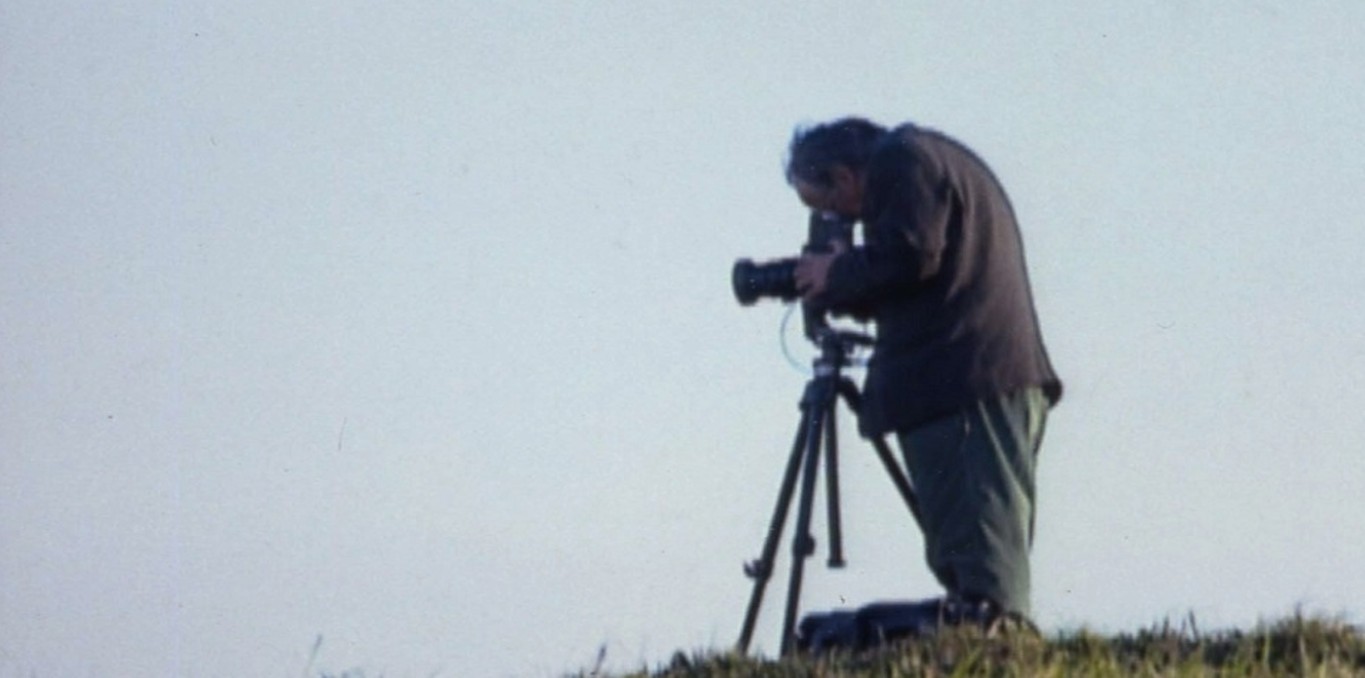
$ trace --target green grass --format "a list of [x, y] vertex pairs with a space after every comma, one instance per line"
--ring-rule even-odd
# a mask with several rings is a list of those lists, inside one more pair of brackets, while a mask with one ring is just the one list
[[[678, 653], [668, 665], [624, 675], [623, 678], [742, 677], [851, 677], [903, 678], [925, 676], [951, 678], [970, 676], [1115, 676], [1239, 676], [1365, 676], [1365, 633], [1337, 619], [1295, 617], [1259, 626], [1255, 630], [1200, 633], [1192, 618], [1178, 629], [1166, 624], [1132, 634], [1106, 636], [1086, 630], [1060, 633], [1047, 637], [1024, 633], [989, 636], [974, 628], [961, 628], [859, 654], [839, 653], [817, 658], [798, 657], [779, 660], [761, 660], [730, 653], [702, 652]], [[588, 678], [605, 675], [594, 671], [579, 671], [577, 678]]]

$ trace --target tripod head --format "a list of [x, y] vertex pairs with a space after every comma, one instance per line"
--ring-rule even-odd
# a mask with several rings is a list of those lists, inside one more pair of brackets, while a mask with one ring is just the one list
[[812, 340], [820, 348], [820, 356], [814, 360], [816, 377], [836, 375], [840, 369], [849, 363], [857, 349], [873, 346], [873, 339], [866, 334], [845, 330], [840, 330], [825, 326], [818, 330]]

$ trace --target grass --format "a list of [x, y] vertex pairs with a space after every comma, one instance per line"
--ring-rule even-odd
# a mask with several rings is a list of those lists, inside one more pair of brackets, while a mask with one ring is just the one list
[[[912, 639], [864, 653], [836, 653], [816, 658], [802, 657], [768, 660], [714, 652], [677, 653], [670, 664], [625, 675], [621, 678], [745, 677], [800, 678], [881, 678], [993, 676], [1104, 677], [1137, 676], [1254, 676], [1365, 676], [1365, 633], [1341, 620], [1296, 616], [1260, 626], [1253, 630], [1200, 633], [1193, 619], [1177, 628], [1168, 623], [1133, 634], [1106, 636], [1086, 630], [1059, 633], [1047, 638], [1025, 633], [990, 636], [974, 628], [951, 629], [927, 638]], [[580, 678], [595, 678], [605, 675], [593, 670], [572, 674]]]

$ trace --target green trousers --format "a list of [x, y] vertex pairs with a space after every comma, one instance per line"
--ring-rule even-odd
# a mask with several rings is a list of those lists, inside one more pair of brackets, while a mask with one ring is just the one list
[[909, 475], [917, 493], [929, 567], [950, 595], [989, 599], [1004, 611], [1029, 616], [1030, 580], [1029, 553], [1033, 538], [1036, 490], [1035, 469], [1049, 404], [1041, 389], [1032, 388], [983, 399], [956, 413], [897, 434]]

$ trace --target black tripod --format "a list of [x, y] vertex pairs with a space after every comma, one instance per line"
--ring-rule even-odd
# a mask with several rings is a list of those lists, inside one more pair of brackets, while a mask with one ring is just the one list
[[[809, 531], [823, 435], [825, 451], [830, 548], [828, 566], [835, 569], [844, 565], [838, 496], [836, 408], [839, 396], [856, 412], [862, 397], [853, 382], [841, 374], [855, 347], [872, 343], [865, 335], [824, 328], [816, 337], [821, 353], [813, 362], [815, 376], [807, 383], [800, 405], [802, 414], [795, 441], [760, 558], [745, 565], [745, 574], [755, 580], [738, 646], [739, 653], [747, 653], [767, 582], [773, 571], [776, 552], [785, 524], [797, 478], [804, 466], [798, 515], [792, 542], [792, 559], [781, 644], [781, 655], [790, 655], [796, 639], [794, 631], [805, 559], [815, 552], [815, 542]], [[872, 441], [878, 455], [912, 515], [919, 521], [917, 500], [908, 479], [897, 464], [884, 440], [879, 438]]]

